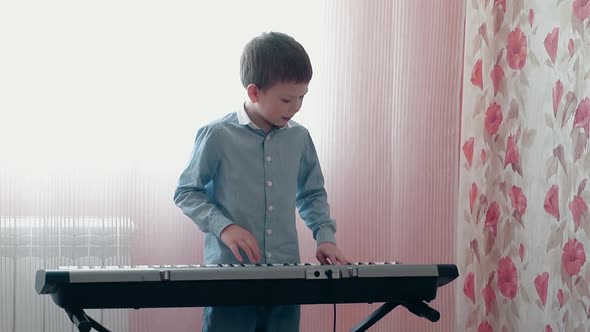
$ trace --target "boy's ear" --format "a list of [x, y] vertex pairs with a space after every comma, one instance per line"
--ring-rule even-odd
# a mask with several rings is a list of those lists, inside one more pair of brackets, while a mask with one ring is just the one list
[[260, 93], [260, 91], [256, 85], [252, 83], [247, 86], [247, 94], [252, 103], [256, 103], [258, 101]]

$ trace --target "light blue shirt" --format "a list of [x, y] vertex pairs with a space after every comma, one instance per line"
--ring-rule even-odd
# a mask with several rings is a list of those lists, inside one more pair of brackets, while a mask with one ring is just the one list
[[[311, 230], [318, 245], [323, 242], [335, 242], [336, 223], [330, 216], [323, 176], [314, 145], [307, 129], [293, 121], [283, 128], [275, 128], [267, 134], [252, 122], [243, 108], [236, 112], [232, 113], [199, 129], [196, 138], [190, 161], [180, 176], [179, 183], [174, 195], [174, 202], [205, 234], [205, 264], [238, 263], [231, 251], [219, 238], [221, 230], [234, 223], [248, 230], [257, 240], [262, 253], [262, 263], [298, 263], [300, 259], [296, 222], [296, 208], [307, 226]], [[242, 251], [245, 264], [249, 260]]]

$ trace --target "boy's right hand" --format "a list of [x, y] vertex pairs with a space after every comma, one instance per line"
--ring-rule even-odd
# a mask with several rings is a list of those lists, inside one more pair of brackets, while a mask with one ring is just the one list
[[256, 240], [252, 234], [245, 229], [235, 224], [233, 224], [228, 226], [221, 232], [220, 237], [223, 243], [229, 247], [236, 258], [241, 264], [243, 260], [238, 249], [241, 249], [246, 253], [251, 263], [257, 263], [261, 258], [261, 252]]

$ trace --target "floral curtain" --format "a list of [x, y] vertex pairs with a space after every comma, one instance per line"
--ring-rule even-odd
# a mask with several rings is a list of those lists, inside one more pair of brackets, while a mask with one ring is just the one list
[[588, 144], [590, 129], [590, 0], [529, 1], [525, 0], [468, 0], [466, 10], [466, 29], [461, 137], [460, 196], [458, 214], [458, 257], [461, 275], [457, 306], [457, 329], [471, 331], [588, 331], [590, 327], [590, 269], [587, 265], [587, 252], [590, 248], [590, 219], [588, 213], [590, 198], [590, 156]]

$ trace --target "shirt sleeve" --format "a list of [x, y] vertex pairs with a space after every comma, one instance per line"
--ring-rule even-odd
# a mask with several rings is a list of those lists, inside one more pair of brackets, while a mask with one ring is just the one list
[[314, 144], [308, 132], [305, 148], [298, 175], [298, 180], [296, 202], [299, 213], [301, 217], [312, 232], [315, 239], [318, 245], [324, 242], [330, 242], [336, 244], [335, 238], [336, 226], [335, 221], [330, 218], [330, 210], [324, 185], [324, 180]]
[[216, 146], [215, 133], [215, 127], [207, 126], [200, 129], [197, 134], [190, 160], [187, 166], [181, 174], [174, 195], [174, 202], [199, 228], [202, 232], [209, 232], [219, 237], [223, 229], [233, 223], [212, 202], [210, 190], [219, 165], [219, 152]]

